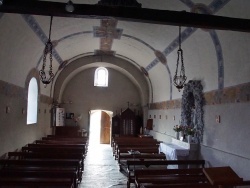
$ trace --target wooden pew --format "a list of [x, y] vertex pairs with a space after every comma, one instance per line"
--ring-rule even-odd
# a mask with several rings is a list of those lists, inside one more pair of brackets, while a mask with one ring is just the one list
[[77, 173], [76, 171], [72, 171], [52, 170], [51, 169], [44, 171], [46, 170], [41, 171], [37, 170], [29, 170], [24, 171], [16, 170], [6, 168], [1, 170], [0, 171], [0, 177], [3, 178], [35, 178], [40, 179], [38, 178], [45, 179], [43, 178], [50, 179], [50, 178], [57, 179], [70, 179], [69, 183], [70, 182], [73, 182], [73, 187], [76, 188], [77, 188], [78, 184], [78, 178]]
[[131, 154], [125, 155], [121, 155], [119, 159], [118, 163], [120, 170], [121, 171], [122, 171], [122, 167], [127, 165], [127, 160], [135, 160], [139, 161], [150, 160], [165, 160], [166, 158], [165, 154], [161, 153], [162, 154], [154, 153], [155, 154], [149, 153], [141, 153], [138, 155], [129, 155]]
[[[33, 144], [28, 144], [28, 146], [22, 147], [22, 151], [24, 152], [31, 153], [38, 153], [45, 156], [45, 155], [49, 156], [49, 155], [53, 156], [52, 152], [53, 153], [56, 154], [54, 159], [55, 159], [59, 158], [57, 157], [58, 155], [65, 156], [70, 153], [78, 154], [83, 156], [80, 158], [74, 159], [77, 160], [80, 162], [80, 168], [82, 172], [84, 168], [85, 149], [85, 147], [81, 146], [73, 146], [75, 145], [69, 146], [65, 146], [51, 145]], [[53, 159], [53, 157], [49, 157], [52, 159]], [[42, 159], [42, 157], [39, 158]], [[67, 160], [67, 159], [68, 158], [64, 159]], [[69, 158], [68, 160], [70, 160]]]
[[59, 144], [57, 143], [64, 144], [83, 144], [87, 145], [87, 142], [86, 141], [76, 140], [77, 141], [71, 140], [64, 140], [66, 141], [62, 140], [36, 140], [35, 143], [38, 144]]
[[159, 151], [158, 146], [150, 146], [144, 147], [146, 146], [141, 147], [139, 146], [135, 146], [133, 147], [122, 147], [118, 149], [118, 152], [115, 158], [116, 160], [117, 158], [118, 162], [120, 161], [119, 158], [123, 155], [129, 155], [129, 151], [138, 151], [140, 153], [157, 153], [155, 154], [159, 153]]
[[166, 159], [166, 155], [162, 153], [160, 154], [157, 149], [146, 149], [144, 148], [139, 150], [140, 154], [134, 154], [136, 155], [130, 154], [129, 154], [127, 150], [127, 153], [119, 153], [117, 160], [118, 164], [122, 163], [121, 162], [121, 160], [134, 159], [151, 159], [149, 158], [154, 159], [159, 157], [161, 160], [162, 158]]
[[65, 141], [86, 141], [87, 144], [88, 139], [85, 139], [82, 137], [77, 138], [79, 137], [42, 137], [42, 140], [50, 140]]
[[118, 153], [120, 148], [127, 148], [131, 147], [131, 149], [134, 148], [138, 147], [140, 148], [155, 147], [159, 148], [160, 142], [154, 139], [146, 139], [138, 138], [136, 139], [124, 141], [115, 142], [114, 145], [113, 150], [113, 154], [117, 160], [118, 158], [119, 153], [118, 155]]
[[30, 187], [28, 188], [74, 188], [73, 182], [71, 178], [37, 178], [19, 177], [0, 177], [0, 182], [1, 188], [9, 188], [13, 187], [24, 188]]
[[84, 141], [79, 141], [69, 140], [63, 141], [65, 140], [37, 140], [33, 143], [37, 144], [56, 145], [65, 145], [63, 146], [72, 145], [76, 145], [80, 146], [81, 145], [85, 147], [85, 153], [87, 153], [88, 149], [88, 142]]
[[144, 137], [130, 136], [122, 136], [118, 137], [112, 137], [111, 142], [111, 147], [112, 145], [112, 144], [116, 142], [117, 141], [124, 140], [122, 141], [126, 140], [139, 139], [155, 139], [152, 137]]
[[126, 144], [139, 143], [143, 143], [158, 142], [160, 142], [155, 139], [151, 138], [147, 138], [131, 137], [117, 137], [113, 138], [111, 146], [114, 148], [115, 148], [117, 144], [124, 144], [122, 143]]
[[113, 153], [115, 154], [116, 151], [118, 147], [124, 145], [122, 146], [143, 145], [158, 145], [162, 142], [155, 140], [157, 139], [152, 139], [136, 138], [132, 138], [134, 139], [130, 139], [120, 140], [114, 141], [113, 146]]
[[47, 137], [43, 137], [42, 140], [44, 139], [45, 140], [53, 140], [68, 141], [82, 141], [88, 144], [89, 138], [87, 137], [80, 137], [82, 136], [74, 137], [60, 136], [56, 135], [58, 136], [54, 135], [47, 135]]
[[80, 182], [81, 181], [82, 173], [81, 165], [82, 167], [81, 161], [80, 161], [76, 159], [22, 159], [18, 160], [8, 159], [1, 159], [0, 162], [1, 169], [7, 169], [19, 167], [28, 167], [32, 168], [37, 167], [47, 167], [45, 168], [54, 167], [59, 167], [57, 168], [63, 167], [61, 168], [70, 167], [75, 168], [77, 172], [77, 176]]
[[61, 153], [43, 152], [23, 152], [19, 151], [17, 152], [8, 152], [8, 158], [11, 159], [32, 159], [36, 158], [47, 159], [45, 158], [52, 159], [77, 159], [82, 161], [83, 163], [84, 161], [85, 156], [80, 153]]
[[84, 153], [82, 154], [85, 154], [87, 150], [87, 146], [86, 144], [76, 143], [63, 143], [57, 142], [59, 143], [54, 143], [46, 144], [48, 143], [37, 144], [39, 143], [34, 144], [30, 144], [26, 145], [29, 147], [33, 147], [33, 148], [37, 147], [46, 148], [53, 148], [57, 149], [62, 148], [80, 148], [84, 149]]
[[84, 165], [85, 151], [86, 153], [87, 147], [88, 139], [80, 137], [56, 137], [52, 136], [45, 140], [35, 141], [36, 144], [29, 144], [22, 148], [23, 152], [9, 152], [8, 155], [9, 158], [17, 158], [20, 160], [6, 159], [0, 160], [0, 178], [1, 176], [0, 182], [1, 188], [3, 184], [5, 186], [11, 185], [9, 186], [28, 187], [65, 187], [76, 188], [82, 177], [82, 173]]
[[176, 169], [156, 170], [148, 170], [150, 169], [144, 170], [137, 170], [137, 168], [134, 172], [135, 176], [135, 183], [137, 188], [141, 187], [141, 184], [168, 184], [172, 185], [173, 184], [200, 184], [204, 183], [206, 184], [209, 182], [203, 172], [202, 168], [192, 168], [190, 169]]
[[149, 184], [151, 185], [146, 184], [142, 184], [141, 183], [140, 188], [218, 188], [218, 186], [214, 186], [209, 183], [195, 183], [197, 184], [191, 183], [187, 184], [187, 183], [185, 184]]
[[79, 147], [67, 147], [69, 146], [63, 147], [52, 147], [54, 146], [50, 147], [32, 146], [33, 147], [24, 146], [23, 148], [22, 146], [22, 151], [27, 152], [43, 152], [47, 153], [50, 152], [67, 153], [81, 153], [83, 156], [85, 153], [85, 148]]
[[212, 185], [219, 186], [219, 188], [223, 188], [229, 186], [249, 186], [250, 184], [250, 180], [244, 180], [236, 174], [230, 166], [225, 166], [221, 167], [217, 167], [205, 168], [203, 169], [203, 173], [205, 174], [209, 181]]
[[246, 186], [250, 185], [250, 180], [244, 180], [237, 175], [230, 167], [213, 167], [211, 168], [205, 168], [177, 169], [155, 170], [148, 169], [146, 170], [134, 170], [135, 176], [135, 181], [136, 187], [146, 188], [159, 187], [177, 187], [181, 188], [188, 187], [196, 188], [204, 187], [215, 188], [213, 187], [221, 188], [225, 188], [237, 186], [237, 187]]
[[191, 165], [197, 167], [204, 168], [205, 164], [205, 160], [142, 160], [144, 161], [136, 160], [127, 160], [127, 170], [126, 168], [128, 180], [127, 181], [127, 186], [128, 188], [130, 187], [130, 183], [134, 183], [135, 181], [134, 170], [139, 169], [168, 169], [166, 168], [170, 165], [184, 165], [186, 166]]
[[84, 163], [85, 155], [83, 155], [80, 153], [61, 153], [43, 152], [8, 152], [8, 158], [11, 159], [76, 159], [80, 161], [81, 161], [81, 166], [82, 172], [84, 169]]

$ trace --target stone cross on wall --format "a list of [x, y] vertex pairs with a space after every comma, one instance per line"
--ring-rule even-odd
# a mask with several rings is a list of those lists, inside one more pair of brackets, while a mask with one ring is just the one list
[[94, 36], [94, 37], [99, 38], [100, 38], [100, 48], [99, 50], [95, 50], [95, 55], [100, 55], [104, 54], [109, 55], [115, 55], [115, 51], [110, 50], [112, 49], [113, 39], [120, 39], [123, 31], [122, 29], [116, 28], [117, 24], [117, 20], [113, 19], [102, 19], [101, 22], [101, 26], [94, 26], [93, 30]]

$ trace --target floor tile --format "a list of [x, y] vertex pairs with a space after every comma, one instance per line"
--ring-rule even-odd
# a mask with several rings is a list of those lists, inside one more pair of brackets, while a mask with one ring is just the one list
[[[112, 154], [112, 150], [111, 145], [107, 144], [97, 144], [93, 145], [89, 145], [87, 155], [85, 159], [84, 166], [84, 170], [82, 178], [82, 182], [79, 187], [80, 188], [126, 188], [127, 186], [127, 178], [124, 174], [119, 171], [119, 167], [117, 162], [114, 158]], [[131, 188], [135, 187], [131, 183]]]

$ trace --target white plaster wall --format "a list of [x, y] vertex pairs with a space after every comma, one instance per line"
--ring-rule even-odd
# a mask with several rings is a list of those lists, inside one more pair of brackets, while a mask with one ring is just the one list
[[[0, 53], [0, 61], [1, 59], [0, 68], [1, 72], [0, 79], [7, 82], [12, 83], [23, 88], [25, 83], [26, 77], [30, 70], [35, 67], [38, 60], [39, 55], [41, 56], [43, 51], [43, 46], [41, 42], [37, 37], [34, 32], [31, 31], [20, 15], [16, 14], [4, 14], [0, 21], [0, 31], [1, 35], [0, 40], [0, 44], [1, 48]], [[38, 51], [33, 51], [37, 48], [41, 49], [39, 50], [39, 54], [37, 54]]]
[[[248, 138], [250, 134], [250, 124], [249, 120], [250, 114], [250, 108], [249, 103], [240, 104], [236, 103], [234, 104], [228, 104], [220, 105], [212, 106], [214, 105], [205, 106], [205, 124], [203, 145], [222, 151], [245, 158], [249, 159], [250, 163], [250, 150]], [[221, 116], [221, 123], [216, 123], [215, 118], [216, 114]]]
[[[250, 107], [249, 103], [240, 104], [241, 103], [230, 104], [211, 106], [205, 106], [205, 119], [204, 139], [201, 145], [201, 157], [210, 162], [210, 166], [221, 166], [230, 165], [237, 173], [237, 174], [245, 179], [250, 179], [249, 171], [250, 165], [250, 149], [249, 145], [250, 125], [249, 119], [250, 115]], [[221, 123], [215, 123], [215, 115], [221, 115]]]
[[[200, 145], [200, 157], [207, 161], [208, 166], [230, 166], [236, 171], [238, 175], [246, 179], [250, 179], [249, 173], [250, 163], [250, 151], [249, 142], [248, 138], [250, 134], [250, 124], [249, 120], [250, 114], [250, 108], [249, 103], [236, 103], [232, 104], [210, 105], [204, 106], [204, 124], [205, 122], [204, 130], [204, 134], [203, 141]], [[181, 109], [172, 109], [170, 110], [149, 110], [149, 114], [148, 118], [152, 117], [154, 126], [150, 133], [152, 135], [156, 138], [162, 141], [166, 142], [170, 142], [171, 138], [175, 136], [173, 129], [174, 125], [180, 124], [179, 123]], [[215, 118], [216, 115], [220, 115], [221, 123], [216, 123]], [[172, 118], [175, 116], [175, 120]], [[161, 119], [159, 118], [161, 115]]]
[[[29, 143], [31, 143], [38, 139], [42, 137], [52, 133], [50, 125], [50, 112], [49, 114], [50, 107], [46, 104], [39, 103], [40, 114], [38, 112], [38, 123], [29, 125], [27, 125], [26, 120], [26, 113], [22, 115], [22, 109], [27, 109], [26, 101], [19, 98], [10, 97], [0, 94], [0, 105], [2, 109], [0, 116], [0, 157], [6, 153], [14, 150], [19, 149]], [[10, 113], [6, 113], [6, 106], [10, 106]], [[46, 113], [43, 112], [46, 108]]]
[[250, 33], [230, 32], [218, 32], [218, 33], [221, 43], [223, 51], [224, 60], [225, 74], [225, 87], [249, 82], [250, 78], [250, 73], [249, 75], [250, 69]]
[[170, 109], [166, 110], [150, 110], [149, 113], [148, 118], [152, 118], [153, 120], [153, 130], [150, 131], [150, 134], [154, 135], [156, 138], [165, 142], [170, 142], [172, 137], [175, 137], [175, 133], [173, 129], [174, 124], [175, 125], [178, 125], [180, 121], [180, 109]]
[[[136, 86], [125, 76], [119, 72], [111, 68], [108, 68], [109, 74], [109, 87], [94, 87], [94, 72], [96, 68], [89, 68], [79, 73], [74, 77], [70, 81], [65, 88], [62, 95], [62, 101], [66, 101], [70, 100], [74, 103], [61, 106], [66, 108], [66, 112], [72, 112], [77, 115], [82, 114], [82, 118], [79, 124], [82, 128], [88, 129], [88, 118], [90, 110], [105, 110], [112, 111], [115, 116], [116, 112], [120, 113], [121, 109], [124, 110], [128, 107], [127, 102], [130, 102], [131, 106], [129, 107], [133, 110], [136, 109], [141, 111], [141, 101], [139, 92]], [[67, 121], [66, 123], [69, 125], [74, 125], [73, 121]], [[134, 104], [139, 104], [139, 107], [134, 106]]]
[[[249, 173], [250, 163], [250, 150], [248, 138], [250, 134], [250, 124], [249, 119], [250, 115], [249, 102], [243, 103], [233, 103], [217, 105], [206, 105], [204, 108], [204, 121], [205, 125], [204, 130], [204, 138], [201, 144], [200, 155], [208, 162], [210, 166], [222, 166], [229, 165], [236, 171], [238, 175], [246, 179], [250, 179]], [[215, 31], [218, 35], [222, 49], [224, 64], [224, 87], [236, 86], [241, 84], [250, 82], [249, 45], [250, 35], [247, 33], [224, 31]], [[216, 80], [218, 79], [218, 73], [217, 60], [215, 51], [216, 49], [207, 35], [201, 31], [197, 34], [202, 38], [206, 38], [206, 41], [201, 42], [192, 36], [183, 44], [185, 48], [184, 64], [188, 59], [189, 61], [185, 64], [188, 77], [188, 79], [195, 78], [201, 79], [204, 88], [204, 92], [214, 91], [218, 91]], [[159, 116], [168, 113], [176, 116], [177, 121], [180, 117], [181, 109], [172, 109], [170, 110], [149, 110], [149, 114], [156, 115], [156, 119], [154, 119], [154, 130], [150, 132], [155, 138], [164, 141], [169, 142], [174, 133], [172, 129], [174, 125], [179, 123], [172, 120], [159, 120]], [[178, 93], [174, 90], [173, 95], [173, 99], [181, 98], [182, 92]], [[215, 123], [215, 115], [221, 115], [221, 123]], [[193, 41], [197, 46], [192, 45]], [[188, 49], [192, 49], [190, 54]], [[166, 100], [168, 100], [168, 96], [166, 94]], [[160, 101], [156, 97], [155, 101]], [[170, 57], [173, 57], [171, 53]], [[190, 71], [190, 66], [192, 70]]]

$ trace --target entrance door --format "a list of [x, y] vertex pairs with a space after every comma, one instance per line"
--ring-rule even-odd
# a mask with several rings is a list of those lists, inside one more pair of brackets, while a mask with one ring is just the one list
[[110, 144], [110, 129], [111, 125], [110, 127], [111, 120], [110, 122], [110, 117], [106, 112], [102, 111], [101, 114], [101, 123], [100, 130], [101, 128], [100, 133], [100, 143], [103, 144]]

